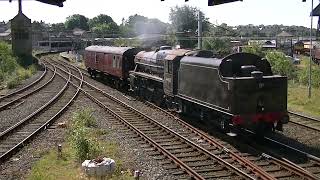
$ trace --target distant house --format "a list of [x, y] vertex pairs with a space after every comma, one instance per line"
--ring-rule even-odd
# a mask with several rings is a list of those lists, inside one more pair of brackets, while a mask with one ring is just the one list
[[6, 42], [11, 41], [11, 29], [7, 29], [6, 31], [2, 32], [0, 32], [0, 41], [8, 41]]

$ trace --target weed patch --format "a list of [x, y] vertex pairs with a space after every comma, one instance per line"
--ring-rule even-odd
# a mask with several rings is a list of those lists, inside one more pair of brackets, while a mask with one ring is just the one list
[[134, 179], [132, 175], [131, 168], [123, 160], [123, 155], [120, 151], [118, 144], [113, 142], [100, 141], [109, 131], [94, 128], [96, 122], [93, 116], [93, 109], [86, 109], [75, 112], [73, 115], [71, 122], [68, 126], [68, 140], [62, 146], [62, 157], [58, 159], [57, 150], [53, 148], [49, 153], [45, 154], [33, 167], [27, 179], [31, 180], [46, 179], [51, 180], [60, 179], [64, 180], [89, 179], [81, 170], [81, 164], [84, 159], [92, 159], [98, 157], [109, 157], [115, 160], [116, 164], [116, 169], [114, 173], [108, 177], [108, 179], [117, 180], [129, 180]]

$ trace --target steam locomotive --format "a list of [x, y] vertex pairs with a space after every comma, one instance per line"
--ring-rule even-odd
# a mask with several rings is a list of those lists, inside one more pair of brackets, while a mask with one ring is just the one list
[[212, 51], [201, 51], [181, 49], [173, 49], [166, 47], [162, 47], [154, 51], [144, 51], [138, 48], [128, 47], [90, 46], [85, 49], [85, 65], [90, 75], [95, 77], [99, 74], [115, 84], [116, 88], [125, 88], [133, 93], [159, 105], [174, 109], [181, 113], [196, 116], [202, 121], [217, 125], [227, 132], [231, 129], [247, 128], [262, 133], [275, 129], [282, 131], [283, 124], [288, 123], [289, 118], [287, 112], [287, 78], [283, 76], [273, 75], [269, 62], [256, 55], [247, 53], [238, 53], [229, 55], [223, 58], [218, 58]]

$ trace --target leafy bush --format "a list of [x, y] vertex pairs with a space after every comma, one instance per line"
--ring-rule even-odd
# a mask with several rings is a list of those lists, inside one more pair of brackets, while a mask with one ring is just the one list
[[[312, 62], [311, 80], [311, 82], [312, 86], [316, 87], [320, 87], [320, 70], [319, 66]], [[298, 74], [299, 74], [299, 78], [298, 79], [300, 84], [308, 85], [309, 81], [309, 61], [305, 61], [306, 66], [305, 66], [300, 70]]]
[[290, 79], [294, 79], [295, 78], [297, 74], [297, 70], [296, 68], [290, 60], [290, 59], [286, 57], [284, 53], [277, 51], [271, 51], [266, 53], [266, 57], [269, 62], [270, 62], [272, 69], [272, 70], [275, 74], [279, 74], [285, 76], [286, 76]]
[[17, 62], [17, 57], [14, 56], [11, 49], [10, 45], [7, 44], [3, 42], [0, 42], [0, 83], [6, 85], [8, 89], [14, 88], [18, 85], [19, 85], [21, 81], [30, 77], [37, 72], [37, 69], [35, 65], [32, 65], [27, 69], [22, 68]]
[[17, 58], [13, 56], [12, 52], [9, 45], [3, 42], [0, 42], [0, 70], [2, 74], [8, 73], [9, 74], [15, 71], [18, 66], [17, 62]]
[[231, 51], [231, 47], [230, 40], [226, 40], [217, 38], [213, 39], [205, 39], [203, 42], [203, 49], [208, 50], [213, 50], [223, 57], [224, 56], [229, 55]]
[[253, 44], [252, 45], [243, 47], [242, 51], [248, 53], [256, 54], [257, 55], [261, 57], [265, 57], [266, 53], [265, 55], [265, 52], [260, 44], [255, 43]]
[[79, 111], [75, 112], [72, 118], [71, 125], [69, 131], [71, 144], [73, 149], [75, 150], [75, 154], [77, 158], [81, 161], [94, 158], [101, 152], [101, 148], [99, 145], [98, 140], [94, 137], [91, 136], [90, 127], [94, 126], [96, 124], [96, 120], [95, 119], [92, 115], [92, 110], [90, 109], [86, 109]]
[[11, 89], [17, 87], [15, 86], [19, 85], [20, 82], [18, 78], [14, 77], [12, 77], [8, 79], [6, 84], [7, 88]]

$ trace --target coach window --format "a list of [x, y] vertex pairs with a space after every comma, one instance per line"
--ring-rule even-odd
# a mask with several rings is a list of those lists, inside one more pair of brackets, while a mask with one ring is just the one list
[[172, 73], [172, 61], [167, 61], [168, 63], [168, 73]]
[[112, 67], [115, 68], [116, 68], [116, 58], [117, 57], [113, 56], [113, 62]]
[[97, 63], [97, 54], [95, 52], [95, 63]]
[[120, 56], [117, 56], [117, 68], [121, 69], [120, 68], [120, 58], [121, 60]]

